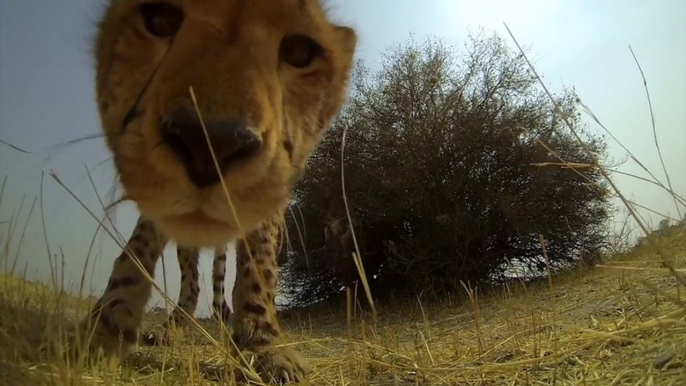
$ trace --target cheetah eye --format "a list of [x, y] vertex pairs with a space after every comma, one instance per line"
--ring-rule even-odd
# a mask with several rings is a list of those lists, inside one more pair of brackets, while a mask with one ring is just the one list
[[281, 60], [294, 67], [299, 68], [307, 68], [318, 57], [323, 55], [323, 48], [315, 41], [307, 36], [299, 35], [291, 35], [285, 37], [282, 41], [279, 50], [279, 56]]
[[184, 18], [183, 11], [178, 7], [165, 2], [152, 2], [139, 5], [139, 10], [142, 16], [145, 27], [149, 33], [157, 37], [166, 38], [175, 35], [180, 28]]

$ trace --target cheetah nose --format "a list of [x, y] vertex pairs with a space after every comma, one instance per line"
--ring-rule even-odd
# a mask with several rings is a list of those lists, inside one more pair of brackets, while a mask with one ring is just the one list
[[[185, 164], [190, 180], [201, 189], [219, 182], [220, 178], [205, 135], [202, 124], [194, 112], [186, 111], [181, 111], [170, 116], [162, 122], [161, 129], [164, 140], [181, 158]], [[222, 175], [234, 162], [246, 159], [255, 153], [261, 146], [260, 138], [249, 129], [245, 120], [239, 119], [231, 120], [204, 120], [204, 125]]]

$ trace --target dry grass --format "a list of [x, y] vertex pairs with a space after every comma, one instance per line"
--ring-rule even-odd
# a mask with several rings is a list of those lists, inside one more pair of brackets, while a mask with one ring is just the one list
[[[379, 309], [376, 325], [359, 310], [348, 330], [345, 309], [314, 309], [294, 311], [283, 316], [289, 344], [296, 346], [306, 354], [314, 370], [307, 384], [321, 385], [677, 385], [686, 383], [686, 311], [676, 279], [661, 264], [652, 247], [646, 244], [625, 255], [614, 257], [595, 269], [574, 271], [552, 278], [552, 289], [546, 280], [526, 286], [520, 283], [485, 293], [473, 289], [451, 300], [430, 303], [408, 302]], [[235, 384], [225, 367], [225, 353], [193, 330], [171, 347], [156, 348], [142, 347], [120, 367], [111, 368], [104, 365], [77, 365], [41, 359], [36, 349], [40, 334], [45, 325], [74, 318], [88, 308], [90, 302], [55, 293], [50, 287], [3, 275], [0, 280], [0, 379], [4, 385], [84, 385], [107, 384], [142, 385]], [[679, 228], [657, 241], [669, 255], [675, 268], [686, 269], [686, 230]], [[216, 338], [222, 335], [213, 321], [200, 321]], [[145, 325], [159, 323], [159, 318], [151, 315]]]

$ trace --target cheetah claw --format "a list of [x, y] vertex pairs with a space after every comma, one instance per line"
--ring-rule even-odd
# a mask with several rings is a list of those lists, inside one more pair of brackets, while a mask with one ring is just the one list
[[288, 347], [267, 347], [257, 349], [247, 350], [242, 353], [243, 357], [254, 367], [264, 382], [273, 382], [276, 384], [294, 383], [302, 381], [308, 376], [311, 371], [310, 367], [298, 352]]

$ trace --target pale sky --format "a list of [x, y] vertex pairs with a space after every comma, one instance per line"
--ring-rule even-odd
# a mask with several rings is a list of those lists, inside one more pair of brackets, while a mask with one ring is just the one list
[[[376, 69], [387, 46], [407, 41], [412, 33], [418, 42], [431, 36], [462, 49], [468, 33], [481, 28], [499, 33], [515, 48], [502, 22], [506, 22], [521, 44], [530, 48], [530, 56], [547, 85], [556, 91], [573, 85], [584, 102], [590, 106], [606, 127], [659, 178], [665, 181], [653, 140], [649, 111], [642, 80], [628, 48], [631, 44], [645, 72], [654, 108], [659, 142], [675, 191], [686, 197], [686, 2], [681, 0], [575, 0], [571, 1], [537, 0], [375, 0], [331, 0], [327, 2], [335, 20], [355, 27], [359, 36], [358, 57]], [[65, 283], [73, 289], [80, 278], [97, 223], [48, 173], [51, 169], [98, 217], [104, 214], [85, 171], [87, 166], [104, 201], [115, 181], [110, 156], [102, 139], [94, 139], [66, 148], [53, 147], [100, 131], [94, 99], [93, 66], [90, 49], [95, 24], [103, 8], [101, 2], [90, 0], [1, 0], [0, 5], [0, 139], [31, 152], [24, 155], [0, 143], [0, 179], [7, 177], [7, 184], [0, 208], [0, 241], [7, 237], [8, 223], [26, 196], [9, 255], [14, 260], [20, 234], [33, 199], [38, 196], [41, 176], [44, 171], [44, 215], [51, 254], [64, 254]], [[26, 267], [28, 279], [48, 280], [50, 275], [38, 204], [32, 213], [18, 258], [19, 269]], [[88, 269], [86, 293], [99, 295], [106, 285], [111, 266], [119, 251], [108, 235], [101, 233], [96, 239]], [[621, 189], [634, 200], [658, 212], [677, 218], [677, 212], [669, 196], [649, 184], [617, 175], [616, 180]], [[115, 211], [117, 229], [127, 238], [138, 216], [133, 205], [124, 204]], [[211, 258], [207, 253], [200, 266], [206, 284], [201, 289], [200, 314], [207, 315], [211, 297]], [[165, 261], [170, 297], [177, 299], [179, 273], [174, 253], [168, 253]], [[621, 160], [626, 154], [615, 142], [609, 142], [612, 156]], [[628, 161], [620, 170], [645, 176], [637, 166]], [[157, 282], [163, 285], [161, 263], [158, 267]], [[227, 278], [227, 287], [233, 284], [233, 268]], [[662, 217], [653, 215], [650, 220], [656, 225]], [[601, 130], [588, 119], [592, 130]], [[161, 299], [154, 295], [151, 305]]]

